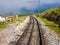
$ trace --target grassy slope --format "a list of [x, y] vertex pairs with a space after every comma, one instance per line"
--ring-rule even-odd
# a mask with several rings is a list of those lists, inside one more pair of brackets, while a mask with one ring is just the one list
[[45, 23], [45, 25], [49, 27], [49, 29], [50, 29], [55, 32], [56, 32], [56, 33], [60, 38], [60, 28], [59, 28], [56, 26], [58, 25], [53, 22], [47, 20], [47, 19], [36, 17]]
[[6, 28], [8, 25], [8, 24], [13, 23], [17, 22], [15, 21], [23, 22], [26, 18], [28, 16], [19, 16], [18, 20], [16, 20], [6, 23], [0, 23], [0, 29]]

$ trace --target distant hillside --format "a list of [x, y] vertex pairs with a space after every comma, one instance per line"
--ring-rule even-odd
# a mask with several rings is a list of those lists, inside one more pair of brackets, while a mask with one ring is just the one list
[[44, 4], [40, 5], [40, 12], [42, 12], [49, 9], [59, 7], [60, 5], [59, 3], [54, 3], [52, 4]]
[[46, 11], [41, 14], [41, 17], [45, 18], [58, 24], [60, 28], [60, 7], [56, 8], [54, 8]]

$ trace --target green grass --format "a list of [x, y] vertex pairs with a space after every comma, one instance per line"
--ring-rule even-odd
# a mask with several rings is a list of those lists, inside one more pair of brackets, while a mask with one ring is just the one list
[[38, 20], [39, 19], [45, 23], [45, 25], [49, 27], [49, 29], [51, 29], [53, 31], [60, 37], [60, 28], [56, 26], [58, 25], [53, 22], [46, 20], [48, 19], [40, 18], [38, 16]]
[[0, 29], [6, 28], [7, 26], [7, 24], [5, 23], [0, 23]]

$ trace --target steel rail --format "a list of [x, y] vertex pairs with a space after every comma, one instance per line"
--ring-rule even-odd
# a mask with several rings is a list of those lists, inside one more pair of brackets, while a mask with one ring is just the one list
[[[34, 21], [33, 19], [32, 26], [29, 38], [27, 44], [28, 45], [29, 45], [32, 35], [34, 26]], [[26, 31], [27, 31], [29, 26], [30, 26], [32, 18], [31, 16], [30, 18], [30, 23], [22, 35], [16, 43], [15, 45], [18, 45], [18, 43], [23, 36]]]
[[27, 45], [30, 45], [30, 43], [33, 31], [34, 27], [34, 19], [32, 17], [33, 21], [32, 27], [29, 39]]
[[18, 43], [23, 36], [25, 32], [27, 32], [28, 29], [31, 23], [31, 16], [30, 18], [30, 22], [27, 27], [24, 31], [22, 35], [21, 36], [14, 45], [18, 45]]
[[39, 22], [38, 21], [35, 17], [31, 16], [36, 20], [37, 24], [40, 37], [40, 45], [44, 45], [44, 41], [43, 38], [44, 40], [43, 36], [40, 26]]

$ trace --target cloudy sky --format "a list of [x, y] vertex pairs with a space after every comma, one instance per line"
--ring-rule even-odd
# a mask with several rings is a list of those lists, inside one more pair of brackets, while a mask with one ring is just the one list
[[[32, 3], [31, 1], [39, 1], [37, 0], [0, 0], [0, 14], [7, 13], [12, 11], [13, 12], [22, 8], [26, 8], [31, 10], [35, 8], [37, 8], [38, 2], [37, 2]], [[40, 5], [46, 4], [59, 3], [60, 3], [60, 0], [40, 0]]]
[[60, 0], [41, 0], [41, 3], [60, 3]]
[[[2, 9], [6, 8], [9, 9], [7, 8], [12, 8], [12, 7], [16, 8], [27, 7], [28, 6], [29, 7], [33, 4], [37, 4], [37, 2], [33, 3], [28, 3], [28, 1], [31, 1], [29, 2], [33, 1], [37, 1], [39, 0], [0, 0], [0, 8], [4, 8]], [[56, 3], [60, 3], [60, 1], [58, 0], [40, 0], [40, 4], [47, 4]]]

